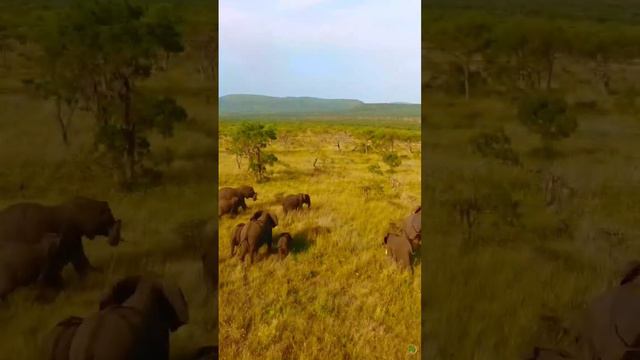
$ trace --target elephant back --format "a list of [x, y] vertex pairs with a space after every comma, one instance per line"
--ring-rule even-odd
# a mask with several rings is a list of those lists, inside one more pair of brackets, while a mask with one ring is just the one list
[[0, 242], [9, 242], [38, 243], [46, 232], [59, 232], [59, 225], [52, 211], [51, 207], [36, 203], [30, 202], [19, 203], [14, 204], [0, 211]]

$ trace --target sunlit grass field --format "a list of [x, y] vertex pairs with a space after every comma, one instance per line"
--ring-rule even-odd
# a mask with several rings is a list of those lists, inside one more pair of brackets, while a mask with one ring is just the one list
[[[222, 139], [219, 162], [220, 186], [253, 185], [258, 195], [258, 201], [247, 199], [249, 209], [234, 219], [224, 216], [220, 223], [219, 273], [220, 277], [219, 295], [221, 359], [389, 359], [420, 358], [421, 351], [414, 355], [407, 355], [410, 344], [420, 346], [420, 261], [416, 263], [414, 277], [402, 272], [384, 255], [383, 238], [392, 222], [399, 223], [421, 203], [420, 154], [411, 154], [406, 147], [398, 150], [403, 159], [394, 174], [373, 174], [367, 170], [368, 166], [377, 162], [383, 170], [387, 168], [376, 154], [365, 154], [352, 151], [353, 142], [343, 143], [340, 152], [332, 139], [335, 133], [352, 129], [345, 118], [342, 122], [330, 121], [304, 126], [304, 120], [273, 123], [277, 132], [290, 131], [290, 139], [276, 141], [266, 149], [275, 153], [279, 160], [271, 169], [270, 180], [257, 184], [246, 170], [246, 159], [239, 170], [234, 156], [226, 151]], [[251, 214], [260, 209], [276, 213], [279, 223], [272, 233], [290, 232], [294, 239], [292, 252], [281, 262], [276, 254], [267, 257], [263, 246], [254, 265], [245, 269], [237, 256], [230, 258], [230, 235], [236, 224], [247, 221]], [[284, 194], [308, 193], [311, 197], [312, 208], [284, 216], [279, 200]], [[382, 185], [382, 192], [365, 195], [362, 186]], [[419, 133], [419, 119], [414, 119], [409, 126]], [[222, 121], [220, 127], [221, 133], [226, 131], [232, 122]], [[374, 128], [386, 126], [369, 121], [367, 125]], [[391, 176], [398, 181], [395, 188], [391, 184]]]
[[[428, 152], [424, 199], [426, 224], [424, 261], [428, 264], [425, 320], [426, 341], [432, 345], [425, 350], [430, 359], [521, 359], [529, 356], [534, 345], [574, 351], [574, 341], [582, 308], [600, 292], [618, 282], [628, 261], [636, 258], [640, 251], [638, 224], [640, 220], [640, 169], [637, 164], [640, 126], [635, 115], [623, 113], [608, 100], [581, 88], [568, 90], [570, 102], [593, 98], [598, 99], [599, 111], [576, 111], [580, 127], [572, 137], [557, 144], [557, 155], [551, 159], [541, 158], [535, 151], [540, 145], [539, 139], [517, 122], [514, 105], [499, 97], [479, 96], [467, 102], [458, 97], [432, 93], [426, 102], [424, 143]], [[520, 221], [510, 227], [491, 208], [481, 214], [471, 240], [467, 239], [451, 201], [471, 195], [474, 191], [496, 201], [508, 195], [519, 202]], [[521, 158], [524, 167], [509, 167], [491, 159], [484, 159], [470, 150], [469, 139], [480, 131], [491, 130], [503, 126]], [[544, 178], [533, 173], [534, 168], [552, 172], [564, 179], [574, 192], [556, 209], [545, 206]]]
[[97, 311], [100, 299], [113, 283], [122, 277], [134, 274], [149, 274], [158, 275], [176, 283], [182, 288], [189, 306], [190, 322], [171, 336], [172, 359], [184, 359], [201, 346], [217, 344], [217, 321], [213, 297], [205, 298], [206, 292], [202, 277], [199, 244], [203, 239], [199, 237], [203, 222], [214, 218], [216, 195], [214, 170], [216, 165], [215, 132], [215, 107], [206, 101], [208, 87], [185, 89], [184, 84], [201, 84], [200, 80], [186, 67], [177, 67], [175, 71], [157, 78], [148, 86], [169, 91], [187, 111], [191, 118], [176, 128], [175, 137], [167, 140], [155, 136], [151, 138], [152, 150], [160, 168], [164, 173], [162, 185], [131, 193], [122, 192], [115, 186], [111, 172], [95, 159], [92, 145], [94, 120], [83, 113], [79, 113], [72, 127], [70, 148], [63, 147], [50, 103], [28, 96], [15, 80], [8, 76], [2, 84], [7, 88], [0, 97], [0, 208], [21, 201], [33, 201], [51, 204], [79, 195], [108, 201], [115, 215], [123, 220], [122, 234], [125, 241], [115, 248], [109, 247], [104, 239], [84, 240], [85, 251], [92, 264], [102, 268], [105, 272], [92, 274], [84, 281], [80, 281], [69, 265], [64, 274], [66, 288], [53, 302], [45, 305], [33, 302], [36, 291], [33, 287], [23, 288], [8, 297], [8, 303], [0, 304], [0, 360], [42, 359], [40, 345], [55, 323], [71, 315], [85, 316]]

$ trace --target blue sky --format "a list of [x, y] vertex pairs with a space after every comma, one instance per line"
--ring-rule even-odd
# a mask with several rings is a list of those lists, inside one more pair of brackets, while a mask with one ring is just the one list
[[219, 85], [220, 95], [244, 93], [277, 96], [310, 96], [326, 98], [349, 98], [372, 102], [420, 102], [421, 49], [420, 36], [420, 0], [219, 0], [220, 68]]

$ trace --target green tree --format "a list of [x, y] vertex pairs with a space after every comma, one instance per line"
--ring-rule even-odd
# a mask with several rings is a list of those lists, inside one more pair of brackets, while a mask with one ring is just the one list
[[[96, 140], [97, 144], [112, 152], [113, 157], [122, 168], [125, 182], [134, 182], [142, 160], [142, 155], [149, 149], [149, 143], [144, 133], [156, 126], [164, 135], [170, 135], [169, 125], [185, 119], [184, 113], [175, 102], [163, 98], [151, 100], [138, 85], [142, 81], [151, 77], [154, 72], [161, 71], [163, 60], [168, 55], [183, 52], [182, 35], [173, 18], [167, 15], [167, 9], [138, 6], [127, 0], [92, 0], [88, 1], [77, 1], [59, 17], [45, 47], [45, 64], [41, 68], [51, 87], [58, 89], [58, 79], [73, 79], [85, 107], [93, 112], [98, 125]], [[166, 106], [176, 106], [171, 109], [152, 110], [145, 107], [159, 105]], [[152, 121], [148, 118], [152, 113], [160, 117]]]
[[398, 167], [400, 166], [402, 162], [399, 156], [396, 152], [388, 151], [390, 152], [385, 152], [382, 156], [382, 160], [388, 167], [389, 165], [389, 171], [392, 172]]
[[571, 136], [577, 129], [578, 125], [576, 118], [570, 114], [568, 104], [564, 97], [554, 94], [537, 92], [524, 97], [520, 102], [518, 106], [518, 116], [521, 123], [530, 131], [540, 136], [544, 150], [548, 153], [553, 149], [552, 143]]
[[483, 157], [496, 159], [508, 165], [519, 165], [520, 161], [517, 153], [513, 149], [511, 145], [511, 140], [504, 131], [504, 129], [500, 129], [492, 132], [481, 132], [473, 136], [470, 141], [473, 151]]
[[473, 13], [466, 13], [462, 15], [451, 19], [445, 22], [441, 21], [433, 24], [428, 38], [437, 48], [445, 52], [451, 56], [455, 65], [462, 70], [462, 78], [464, 82], [464, 92], [466, 100], [470, 98], [471, 78], [474, 61], [481, 57], [490, 46], [491, 42], [492, 22], [485, 16]]
[[230, 148], [235, 155], [239, 158], [244, 157], [249, 160], [248, 170], [255, 175], [257, 181], [265, 181], [267, 166], [272, 165], [279, 160], [275, 155], [264, 150], [269, 144], [277, 138], [275, 128], [258, 123], [246, 122], [239, 125], [235, 131], [231, 135], [231, 144]]

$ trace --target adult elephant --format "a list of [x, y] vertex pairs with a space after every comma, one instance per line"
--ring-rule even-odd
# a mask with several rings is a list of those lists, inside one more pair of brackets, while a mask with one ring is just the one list
[[61, 271], [68, 263], [72, 264], [79, 275], [83, 277], [91, 270], [98, 270], [90, 264], [84, 251], [82, 241], [83, 236], [93, 240], [97, 236], [107, 236], [110, 246], [117, 246], [121, 240], [120, 234], [121, 226], [121, 221], [114, 218], [108, 202], [81, 197], [76, 197], [68, 201], [52, 206], [31, 202], [25, 202], [12, 205], [0, 211], [0, 243], [7, 242], [18, 242], [26, 244], [36, 244], [48, 233], [54, 233], [60, 235], [60, 243], [50, 264], [45, 270], [41, 279], [44, 284], [48, 286], [61, 284]]
[[243, 198], [235, 196], [229, 199], [218, 198], [219, 205], [218, 208], [218, 217], [220, 218], [225, 215], [230, 214], [234, 218], [238, 213], [238, 209], [243, 206], [244, 202]]
[[635, 264], [625, 275], [618, 286], [606, 291], [592, 301], [586, 310], [581, 336], [582, 354], [585, 359], [616, 360], [640, 358], [640, 284], [639, 271], [640, 265]]
[[240, 223], [235, 226], [233, 231], [232, 234], [230, 242], [231, 252], [230, 254], [232, 258], [235, 254], [235, 248], [241, 245], [241, 239], [242, 229], [243, 229], [245, 225], [244, 223]]
[[412, 213], [412, 214], [405, 219], [403, 225], [403, 229], [404, 235], [408, 238], [411, 243], [413, 248], [415, 248], [421, 244], [421, 206], [418, 206]]
[[411, 242], [403, 235], [387, 233], [384, 238], [383, 245], [385, 246], [387, 255], [404, 270], [408, 270], [412, 275], [413, 273], [412, 260], [413, 250]]
[[311, 205], [311, 203], [309, 194], [300, 193], [298, 194], [287, 195], [282, 202], [283, 211], [286, 215], [290, 211], [296, 210], [301, 208], [305, 203], [309, 208]]
[[188, 314], [187, 303], [181, 290], [175, 285], [138, 276], [129, 276], [117, 282], [100, 303], [100, 309], [97, 313], [85, 318], [75, 331], [69, 350], [69, 360], [139, 360], [146, 359], [169, 360], [170, 334], [188, 322]]
[[239, 197], [240, 201], [239, 207], [245, 210], [248, 208], [244, 200], [250, 198], [257, 202], [257, 194], [253, 187], [247, 185], [243, 185], [236, 188], [228, 187], [224, 187], [219, 189], [219, 199], [225, 199], [229, 200], [235, 197]]
[[79, 326], [83, 320], [82, 318], [75, 316], [71, 316], [57, 323], [52, 331], [48, 333], [44, 359], [49, 360], [69, 360], [69, 354], [71, 343]]
[[34, 244], [17, 242], [12, 242], [0, 243], [0, 300], [2, 300], [13, 291], [19, 287], [28, 285], [36, 281], [43, 273], [53, 260], [60, 242], [60, 237], [56, 234], [45, 234], [39, 243]]
[[270, 251], [272, 246], [272, 229], [277, 226], [278, 222], [276, 215], [262, 210], [256, 212], [250, 219], [250, 221], [242, 228], [240, 236], [241, 240], [241, 249], [240, 258], [243, 263], [247, 253], [249, 253], [250, 264], [253, 264], [254, 255], [255, 255], [263, 244], [267, 244], [267, 250]]
[[202, 262], [203, 276], [208, 295], [216, 291], [218, 284], [218, 269], [216, 256], [217, 250], [214, 244], [218, 244], [218, 229], [216, 221], [208, 221], [204, 228], [203, 251], [201, 258]]

